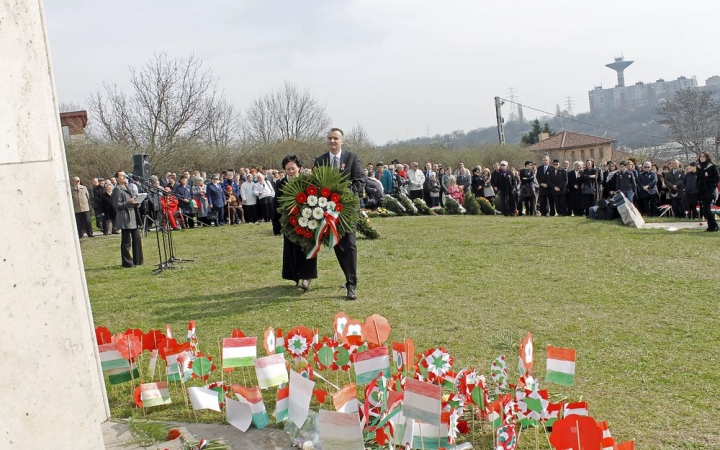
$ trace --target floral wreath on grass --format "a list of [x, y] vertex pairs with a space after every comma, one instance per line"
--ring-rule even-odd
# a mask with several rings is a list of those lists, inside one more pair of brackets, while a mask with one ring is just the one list
[[300, 175], [288, 181], [283, 188], [283, 194], [279, 199], [282, 229], [284, 233], [292, 242], [301, 246], [305, 251], [308, 259], [316, 257], [323, 245], [329, 248], [334, 247], [344, 235], [355, 230], [358, 219], [357, 210], [360, 198], [350, 190], [346, 175], [326, 166], [318, 166], [310, 174]]

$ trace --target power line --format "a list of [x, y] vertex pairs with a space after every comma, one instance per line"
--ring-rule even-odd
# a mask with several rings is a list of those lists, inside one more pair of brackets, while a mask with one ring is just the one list
[[503, 101], [515, 104], [524, 108], [527, 108], [541, 113], [571, 121], [599, 128], [617, 132], [630, 134], [647, 137], [658, 139], [665, 142], [668, 138], [649, 134], [625, 130], [599, 125], [573, 118], [563, 116], [526, 105], [515, 102], [511, 100], [501, 98]]

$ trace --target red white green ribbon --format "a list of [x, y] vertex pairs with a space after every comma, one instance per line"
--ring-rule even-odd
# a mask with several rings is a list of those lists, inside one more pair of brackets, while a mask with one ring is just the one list
[[319, 252], [321, 248], [323, 238], [326, 233], [329, 233], [328, 248], [333, 248], [338, 244], [340, 239], [338, 233], [337, 226], [340, 220], [339, 217], [340, 213], [335, 211], [334, 209], [328, 209], [324, 211], [324, 217], [316, 229], [314, 236], [314, 245], [308, 252], [306, 256], [307, 259], [315, 258]]

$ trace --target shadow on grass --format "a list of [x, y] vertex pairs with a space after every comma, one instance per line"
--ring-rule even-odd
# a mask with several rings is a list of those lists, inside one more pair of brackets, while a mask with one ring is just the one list
[[195, 295], [177, 298], [173, 300], [166, 300], [153, 306], [153, 312], [170, 320], [186, 320], [189, 316], [197, 319], [221, 317], [227, 317], [239, 314], [253, 313], [269, 307], [276, 307], [304, 300], [302, 291], [290, 283], [280, 285], [266, 286], [222, 294], [215, 294], [200, 296]]

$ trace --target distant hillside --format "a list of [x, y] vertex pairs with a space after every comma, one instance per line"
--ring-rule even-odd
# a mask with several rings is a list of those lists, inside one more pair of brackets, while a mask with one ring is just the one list
[[[625, 147], [632, 149], [646, 147], [670, 141], [663, 126], [655, 122], [655, 108], [643, 108], [620, 111], [605, 115], [593, 115], [589, 113], [580, 114], [570, 117], [539, 117], [541, 124], [548, 123], [553, 132], [570, 131], [604, 137], [617, 140], [615, 147]], [[415, 144], [422, 145], [433, 144], [442, 146], [446, 148], [462, 148], [481, 144], [498, 143], [497, 126], [479, 128], [466, 132], [459, 130], [452, 133], [430, 137], [416, 138], [398, 142], [398, 144], [411, 145]], [[530, 132], [531, 124], [527, 121], [522, 122], [517, 121], [506, 121], [504, 125], [505, 139], [507, 144], [519, 144], [522, 135]]]

